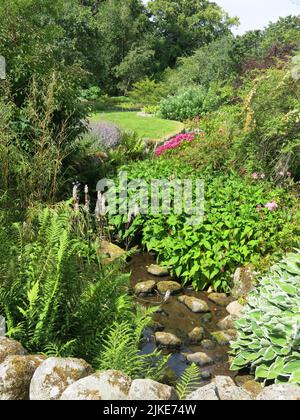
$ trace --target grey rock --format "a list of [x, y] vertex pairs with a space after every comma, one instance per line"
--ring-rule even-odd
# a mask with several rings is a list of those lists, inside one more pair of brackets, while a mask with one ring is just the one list
[[237, 318], [239, 318], [242, 316], [242, 312], [244, 308], [245, 307], [238, 302], [239, 301], [233, 301], [235, 302], [231, 302], [226, 308], [227, 312], [231, 315]]
[[220, 346], [224, 346], [229, 345], [231, 341], [233, 341], [236, 336], [236, 332], [237, 331], [229, 329], [231, 330], [221, 331], [212, 332], [211, 334], [215, 340]]
[[182, 289], [182, 287], [178, 282], [170, 281], [162, 281], [157, 284], [157, 288], [160, 294], [164, 295], [165, 293], [169, 291], [171, 295], [179, 293]]
[[212, 340], [206, 339], [204, 340], [202, 340], [201, 345], [204, 349], [209, 350], [213, 349], [217, 346], [216, 345]]
[[289, 384], [276, 384], [265, 388], [258, 396], [256, 400], [296, 400], [300, 401], [300, 386]]
[[205, 331], [204, 330], [202, 327], [195, 327], [188, 335], [190, 343], [192, 344], [196, 344], [201, 342], [204, 336]]
[[164, 277], [169, 275], [169, 272], [167, 268], [159, 266], [160, 265], [153, 264], [148, 267], [147, 268], [147, 272], [152, 275], [159, 277]]
[[190, 394], [186, 397], [186, 400], [204, 401], [209, 400], [219, 400], [218, 396], [216, 390], [217, 392], [216, 386], [214, 382], [211, 383], [203, 387], [199, 388]]
[[156, 332], [155, 335], [155, 339], [157, 344], [162, 346], [165, 347], [169, 347], [171, 348], [176, 347], [180, 347], [181, 343], [181, 340], [175, 335], [171, 333], [163, 332]]
[[2, 316], [0, 316], [0, 337], [5, 337], [6, 331], [6, 325], [5, 318]]
[[196, 352], [198, 353], [188, 354], [186, 358], [189, 363], [194, 363], [198, 365], [199, 366], [205, 366], [213, 364], [213, 359], [210, 357], [205, 353], [201, 352]]
[[27, 352], [20, 343], [14, 340], [4, 337], [0, 337], [0, 363], [1, 363], [5, 360], [7, 356], [16, 355], [25, 355], [28, 353]]
[[149, 379], [137, 379], [132, 382], [129, 393], [129, 399], [132, 400], [178, 400], [177, 394], [174, 388], [167, 385], [162, 384]]
[[238, 318], [232, 315], [230, 315], [226, 317], [218, 322], [217, 326], [222, 330], [235, 329], [235, 323], [237, 319]]
[[220, 306], [224, 306], [224, 307], [228, 305], [230, 301], [230, 298], [224, 293], [210, 293], [207, 298], [216, 304]]
[[241, 298], [245, 298], [253, 288], [255, 284], [255, 279], [257, 275], [255, 271], [254, 266], [250, 264], [250, 265], [243, 267], [239, 267], [234, 274], [233, 279], [233, 287], [231, 291], [232, 296], [237, 299]]
[[127, 400], [132, 380], [126, 375], [121, 372], [113, 370], [103, 372], [99, 372], [81, 379], [68, 386], [61, 395], [61, 400]]
[[217, 388], [217, 390], [220, 400], [250, 400], [252, 399], [250, 395], [244, 390], [235, 385], [234, 381], [230, 377], [222, 376], [216, 376], [214, 381]]
[[207, 303], [204, 301], [200, 299], [193, 297], [185, 295], [178, 297], [178, 301], [184, 304], [189, 309], [194, 313], [203, 313], [208, 312], [210, 311]]
[[137, 283], [134, 288], [134, 291], [136, 295], [144, 295], [151, 294], [154, 290], [156, 286], [156, 285], [155, 281], [151, 280], [147, 281], [145, 281]]
[[36, 370], [31, 381], [30, 388], [30, 400], [58, 400], [67, 387], [78, 380], [91, 374], [93, 370], [89, 364], [82, 359], [68, 358], [62, 358], [52, 357], [45, 360]]
[[8, 356], [3, 363], [0, 364], [0, 400], [29, 400], [29, 388], [32, 377], [35, 371], [41, 363], [45, 360], [46, 356], [16, 355], [14, 356]]

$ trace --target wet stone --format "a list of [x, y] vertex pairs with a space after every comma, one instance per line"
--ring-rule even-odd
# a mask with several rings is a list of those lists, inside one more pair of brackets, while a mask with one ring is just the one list
[[215, 340], [220, 346], [224, 346], [229, 345], [232, 340], [236, 337], [236, 331], [234, 330], [228, 330], [224, 331], [218, 331], [211, 333], [211, 334]]
[[206, 339], [204, 340], [202, 340], [201, 345], [204, 349], [209, 350], [213, 349], [217, 346], [216, 345], [212, 340]]
[[195, 327], [188, 335], [190, 343], [193, 344], [195, 344], [200, 343], [204, 336], [205, 331], [204, 330], [202, 327]]
[[213, 359], [210, 357], [205, 353], [201, 352], [196, 352], [198, 353], [188, 354], [186, 358], [189, 363], [194, 363], [198, 365], [199, 366], [205, 366], [213, 364]]
[[155, 339], [157, 344], [161, 346], [169, 348], [173, 348], [180, 347], [181, 343], [181, 340], [175, 335], [171, 333], [163, 332], [156, 332], [155, 335]]
[[159, 277], [164, 277], [169, 275], [169, 272], [167, 268], [163, 267], [160, 266], [155, 264], [151, 264], [148, 268], [147, 266], [147, 272], [152, 275]]
[[162, 281], [157, 284], [157, 288], [160, 294], [165, 295], [168, 291], [171, 295], [179, 293], [182, 289], [182, 287], [179, 283], [172, 281]]
[[178, 301], [184, 304], [194, 313], [203, 313], [208, 312], [210, 311], [208, 306], [206, 302], [203, 300], [193, 297], [185, 295], [184, 296], [180, 296], [178, 299]]
[[225, 307], [226, 306], [229, 304], [230, 300], [225, 293], [212, 293], [208, 295], [208, 299], [218, 305], [221, 306]]
[[144, 296], [147, 295], [152, 294], [154, 290], [156, 285], [155, 281], [151, 280], [147, 281], [144, 281], [140, 282], [135, 285], [134, 291], [137, 296], [144, 295]]

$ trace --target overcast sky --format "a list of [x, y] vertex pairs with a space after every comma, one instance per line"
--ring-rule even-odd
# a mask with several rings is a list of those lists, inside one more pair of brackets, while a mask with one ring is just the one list
[[253, 29], [261, 29], [266, 26], [267, 26], [270, 21], [274, 22], [278, 20], [278, 18], [290, 15], [300, 15], [300, 0], [213, 0], [218, 4], [224, 8], [231, 15], [240, 17], [240, 26], [235, 32], [240, 34]]

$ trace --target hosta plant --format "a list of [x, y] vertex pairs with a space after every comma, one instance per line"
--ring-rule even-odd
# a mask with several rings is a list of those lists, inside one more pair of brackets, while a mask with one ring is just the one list
[[275, 381], [276, 383], [287, 382], [300, 385], [300, 255], [300, 251], [288, 254], [286, 258], [272, 268], [269, 274], [264, 277], [257, 288], [250, 295], [243, 316], [237, 323], [238, 333], [238, 338], [232, 345], [232, 349], [235, 356], [231, 366], [231, 370], [239, 370], [245, 367], [250, 367], [258, 380], [269, 381]]

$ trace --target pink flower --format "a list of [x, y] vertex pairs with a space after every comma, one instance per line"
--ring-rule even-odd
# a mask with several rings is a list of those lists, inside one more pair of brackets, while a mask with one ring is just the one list
[[158, 156], [162, 155], [165, 151], [173, 149], [175, 149], [180, 146], [182, 142], [186, 141], [190, 142], [194, 140], [195, 138], [195, 134], [193, 133], [188, 133], [184, 134], [180, 134], [171, 139], [161, 146], [157, 147], [155, 151], [156, 156]]
[[253, 180], [257, 180], [259, 178], [259, 174], [256, 172], [252, 174], [252, 178]]
[[277, 205], [276, 201], [273, 201], [268, 203], [265, 205], [265, 209], [266, 207], [270, 212], [271, 210], [271, 212], [276, 210], [278, 207], [278, 203]]

